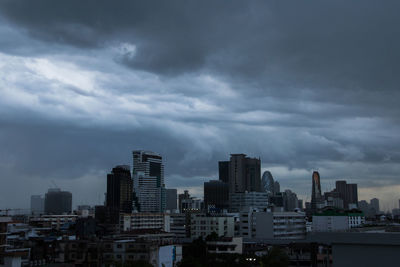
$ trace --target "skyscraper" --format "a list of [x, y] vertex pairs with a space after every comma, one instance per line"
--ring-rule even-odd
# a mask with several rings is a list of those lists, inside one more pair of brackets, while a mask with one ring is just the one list
[[49, 189], [47, 193], [45, 195], [45, 207], [44, 205], [45, 213], [48, 214], [57, 215], [61, 215], [65, 213], [70, 213], [72, 210], [72, 193], [66, 191], [62, 191], [58, 188], [54, 188], [56, 189]]
[[374, 198], [370, 200], [370, 204], [373, 209], [374, 209], [375, 213], [375, 214], [379, 214], [380, 213], [379, 200], [380, 199]]
[[162, 156], [154, 152], [148, 151], [138, 150], [133, 152], [133, 169], [134, 191], [140, 206], [140, 211], [147, 212], [162, 212], [166, 210], [166, 195], [164, 181], [164, 166], [162, 162]]
[[[220, 180], [226, 182], [227, 180], [229, 187], [229, 193], [243, 192], [247, 191], [249, 192], [256, 191], [261, 192], [261, 164], [260, 159], [252, 158], [248, 157], [244, 154], [231, 154], [230, 161], [219, 162], [219, 168]], [[228, 176], [228, 179], [225, 178]]]
[[221, 161], [218, 163], [219, 169], [219, 180], [225, 183], [229, 183], [229, 161]]
[[295, 193], [290, 190], [285, 190], [283, 193], [283, 204], [285, 211], [293, 211], [300, 206], [298, 206], [299, 204], [298, 199], [296, 193]]
[[130, 168], [128, 165], [119, 165], [112, 169], [111, 173], [107, 175], [107, 186], [106, 203], [107, 207], [111, 208], [119, 212], [130, 213], [132, 212], [133, 190], [133, 182], [131, 177]]
[[263, 174], [262, 179], [262, 187], [263, 191], [267, 192], [268, 194], [273, 195], [274, 193], [274, 180], [272, 175], [271, 172], [267, 171], [266, 170]]
[[223, 182], [219, 180], [212, 180], [208, 182], [204, 182], [204, 199], [205, 209], [207, 210], [211, 208], [212, 208], [218, 211], [221, 211], [229, 208], [229, 188], [228, 184]]
[[312, 189], [311, 208], [311, 212], [314, 213], [318, 210], [320, 203], [321, 205], [322, 200], [321, 187], [320, 180], [320, 176], [318, 172], [316, 171], [314, 171], [312, 175]]
[[348, 185], [346, 181], [336, 181], [336, 186], [335, 190], [343, 201], [343, 205], [345, 209], [349, 209], [349, 204], [353, 204], [358, 205], [358, 197], [357, 184], [349, 184]]
[[177, 189], [165, 189], [166, 191], [166, 210], [171, 210], [169, 211], [177, 210]]

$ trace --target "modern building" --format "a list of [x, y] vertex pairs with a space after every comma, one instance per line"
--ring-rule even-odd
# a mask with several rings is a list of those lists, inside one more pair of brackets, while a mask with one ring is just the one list
[[229, 187], [227, 183], [223, 182], [220, 180], [212, 180], [208, 182], [204, 182], [204, 202], [205, 208], [208, 212], [212, 212], [216, 213], [220, 212], [229, 208]]
[[324, 195], [325, 202], [324, 206], [326, 207], [330, 207], [340, 209], [344, 209], [344, 203], [343, 199], [338, 191], [334, 190], [330, 192], [325, 192]]
[[229, 161], [221, 161], [218, 163], [219, 171], [219, 179], [220, 181], [225, 183], [229, 183]]
[[170, 215], [165, 213], [132, 213], [128, 214], [120, 214], [120, 230], [126, 232], [126, 231], [145, 230], [153, 229], [162, 231], [166, 232], [170, 232]]
[[219, 162], [219, 166], [220, 180], [226, 182], [226, 176], [227, 174], [226, 167], [229, 166], [228, 171], [228, 175], [229, 193], [243, 192], [247, 191], [250, 192], [254, 191], [261, 192], [261, 163], [260, 159], [252, 158], [248, 157], [244, 154], [231, 154], [230, 161]]
[[135, 196], [138, 200], [139, 207], [135, 207], [141, 212], [164, 212], [166, 209], [166, 194], [164, 180], [164, 166], [162, 162], [162, 156], [154, 152], [148, 151], [138, 150], [133, 152], [133, 184]]
[[113, 168], [110, 174], [107, 175], [107, 184], [106, 205], [108, 208], [113, 209], [119, 212], [126, 213], [132, 213], [133, 197], [133, 182], [131, 177], [130, 168], [128, 165], [120, 165]]
[[278, 181], [274, 181], [274, 195], [281, 193], [280, 192], [280, 183]]
[[47, 193], [45, 195], [45, 204], [44, 208], [46, 214], [60, 215], [66, 213], [71, 213], [72, 209], [72, 193], [66, 191], [62, 191], [58, 188], [54, 188], [56, 189], [49, 189]]
[[265, 193], [266, 192], [271, 195], [274, 195], [275, 190], [274, 181], [273, 177], [270, 171], [265, 171], [262, 176], [262, 189]]
[[343, 205], [344, 209], [349, 209], [349, 205], [353, 204], [357, 205], [358, 203], [358, 195], [357, 184], [347, 184], [347, 182], [343, 180], [339, 181], [336, 181], [336, 187], [334, 191], [338, 193], [338, 197], [342, 199], [343, 201]]
[[191, 214], [191, 238], [196, 240], [199, 236], [204, 238], [213, 233], [216, 233], [220, 237], [234, 237], [234, 218], [229, 216], [211, 216], [201, 213]]
[[341, 211], [337, 209], [329, 209], [313, 215], [312, 226], [312, 232], [335, 232], [346, 231], [352, 228], [359, 227], [365, 223], [365, 215], [361, 212], [349, 212]]
[[177, 189], [165, 189], [166, 191], [166, 210], [172, 211], [177, 210]]
[[231, 194], [230, 201], [230, 212], [238, 212], [252, 208], [256, 208], [260, 210], [263, 210], [267, 208], [269, 204], [269, 194], [266, 192], [243, 192], [239, 193], [235, 193]]
[[296, 212], [277, 212], [263, 211], [261, 212], [256, 209], [252, 209], [245, 212], [240, 212], [239, 235], [244, 238], [257, 239], [301, 239], [305, 238], [306, 232], [306, 222], [304, 213]]
[[298, 208], [299, 208], [299, 202], [296, 193], [295, 193], [290, 190], [285, 190], [283, 193], [283, 206], [285, 211], [293, 211]]
[[321, 186], [320, 177], [319, 173], [316, 171], [314, 171], [312, 175], [312, 189], [311, 208], [311, 212], [314, 213], [320, 208], [323, 202], [321, 190]]
[[31, 198], [30, 207], [31, 205], [31, 213], [35, 215], [39, 214], [43, 214], [44, 212], [44, 198], [40, 195], [32, 195]]
[[380, 212], [379, 199], [375, 198], [374, 198], [370, 200], [370, 205], [373, 209], [375, 212], [375, 214], [379, 214]]

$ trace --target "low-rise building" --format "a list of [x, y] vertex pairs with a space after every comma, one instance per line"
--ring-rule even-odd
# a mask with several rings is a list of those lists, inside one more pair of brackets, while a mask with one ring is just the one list
[[351, 211], [347, 212], [334, 209], [330, 209], [324, 211], [320, 213], [313, 214], [312, 227], [312, 231], [317, 232], [329, 232], [346, 231], [352, 228], [359, 227], [365, 223], [365, 218], [362, 212]]
[[219, 237], [234, 237], [234, 218], [230, 216], [212, 216], [201, 213], [196, 214], [191, 214], [191, 237], [194, 239], [201, 237], [205, 238], [207, 236], [215, 232]]
[[154, 229], [159, 230], [166, 232], [170, 232], [170, 215], [166, 213], [136, 213], [128, 214], [124, 213], [120, 215], [120, 230], [124, 232], [127, 231]]
[[207, 252], [209, 253], [224, 254], [242, 254], [243, 252], [243, 241], [242, 237], [224, 237], [216, 240], [208, 241], [206, 242], [207, 248]]
[[305, 214], [301, 212], [281, 212], [259, 211], [251, 208], [249, 211], [240, 213], [239, 231], [239, 235], [245, 238], [279, 239], [301, 239], [305, 238], [306, 232], [306, 225]]

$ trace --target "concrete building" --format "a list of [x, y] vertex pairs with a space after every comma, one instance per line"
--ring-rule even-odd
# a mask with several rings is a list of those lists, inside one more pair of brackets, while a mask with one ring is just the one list
[[346, 181], [336, 181], [336, 186], [335, 190], [338, 194], [338, 197], [342, 199], [343, 201], [343, 205], [344, 209], [349, 209], [349, 205], [352, 204], [358, 205], [358, 195], [357, 184], [349, 184], [348, 185]]
[[37, 215], [39, 214], [43, 214], [44, 212], [44, 198], [40, 195], [32, 195], [31, 198], [30, 204], [31, 210], [31, 214]]
[[332, 209], [330, 210], [326, 210], [320, 213], [313, 214], [312, 227], [312, 232], [335, 232], [346, 231], [352, 228], [359, 227], [365, 223], [365, 218], [363, 212], [346, 212]]
[[200, 236], [204, 238], [214, 232], [220, 237], [234, 237], [234, 218], [229, 216], [209, 216], [205, 214], [199, 213], [197, 214], [191, 214], [191, 238], [196, 239]]
[[256, 208], [260, 210], [266, 209], [268, 207], [269, 203], [269, 194], [266, 192], [244, 192], [240, 193], [235, 193], [231, 194], [230, 201], [230, 212], [239, 212], [244, 210], [248, 210], [250, 208]]
[[179, 211], [182, 213], [189, 211], [199, 211], [203, 209], [204, 205], [204, 204], [203, 200], [192, 197], [190, 195], [188, 190], [185, 190], [183, 194], [179, 194], [178, 199], [179, 197]]
[[229, 208], [229, 188], [228, 184], [219, 180], [212, 180], [208, 182], [204, 182], [204, 201], [205, 209], [209, 212], [220, 212]]
[[72, 193], [66, 191], [62, 191], [58, 188], [54, 188], [56, 189], [49, 189], [47, 193], [45, 195], [45, 213], [48, 214], [60, 215], [66, 213], [71, 213], [72, 209]]
[[224, 237], [216, 240], [208, 241], [206, 241], [207, 248], [207, 252], [209, 253], [222, 254], [242, 254], [243, 252], [243, 238], [241, 237]]
[[183, 213], [171, 213], [170, 216], [170, 233], [174, 233], [175, 234], [177, 238], [186, 238], [187, 236], [187, 232], [190, 230], [186, 228], [189, 226], [186, 222], [187, 222], [187, 215]]
[[166, 232], [170, 232], [170, 215], [165, 213], [132, 213], [130, 214], [120, 214], [120, 230], [125, 232], [128, 231], [143, 230], [154, 229]]
[[177, 210], [177, 189], [165, 189], [166, 191], [166, 210], [172, 211]]
[[78, 217], [77, 215], [71, 214], [66, 214], [62, 215], [44, 215], [37, 217], [31, 217], [29, 220], [29, 224], [38, 227], [50, 228], [58, 230], [62, 227], [66, 225], [70, 225], [74, 224]]
[[305, 238], [306, 232], [306, 222], [304, 213], [292, 212], [260, 212], [254, 209], [246, 212], [240, 212], [239, 235], [244, 238], [269, 239], [301, 239]]
[[133, 156], [133, 184], [135, 196], [138, 199], [139, 207], [135, 207], [142, 212], [164, 212], [166, 209], [166, 194], [164, 180], [164, 166], [162, 162], [162, 156], [156, 153], [149, 151], [138, 150], [132, 152]]

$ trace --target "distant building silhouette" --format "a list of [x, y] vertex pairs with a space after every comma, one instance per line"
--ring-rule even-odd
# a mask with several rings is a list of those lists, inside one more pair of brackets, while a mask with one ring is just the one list
[[321, 188], [320, 177], [319, 173], [316, 171], [314, 171], [312, 175], [312, 189], [311, 208], [311, 212], [314, 213], [316, 212], [321, 204], [322, 200]]
[[274, 180], [272, 175], [270, 171], [266, 171], [263, 173], [262, 180], [262, 187], [263, 191], [267, 192], [268, 194], [273, 195], [275, 191]]
[[115, 210], [119, 212], [130, 213], [132, 212], [133, 190], [133, 182], [131, 177], [130, 168], [128, 165], [119, 165], [112, 169], [111, 173], [107, 175], [107, 183], [106, 206]]
[[345, 209], [349, 209], [349, 204], [353, 204], [357, 205], [358, 203], [358, 195], [357, 184], [347, 184], [347, 182], [342, 180], [343, 181], [336, 181], [336, 186], [335, 190], [343, 201], [343, 206]]
[[219, 169], [219, 180], [226, 183], [229, 183], [229, 161], [221, 161], [218, 163]]
[[207, 210], [214, 209], [214, 211], [221, 211], [229, 208], [229, 188], [228, 184], [220, 180], [212, 180], [208, 182], [204, 182], [204, 199], [205, 209]]
[[30, 207], [31, 205], [31, 213], [34, 214], [43, 214], [44, 212], [44, 198], [40, 195], [32, 195], [31, 198]]
[[62, 191], [58, 188], [54, 188], [56, 189], [49, 189], [47, 193], [45, 195], [45, 204], [44, 208], [46, 214], [59, 215], [66, 213], [71, 213], [72, 209], [72, 193], [66, 191]]
[[380, 213], [380, 209], [379, 200], [380, 199], [374, 198], [370, 200], [370, 204], [373, 209], [374, 209], [375, 213], [375, 214], [379, 214]]

